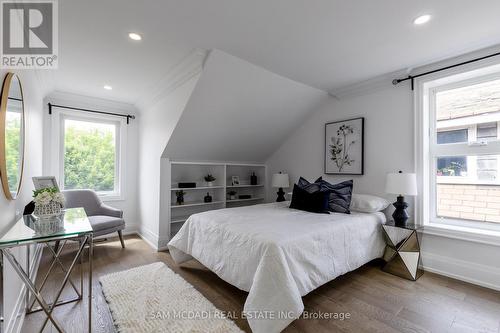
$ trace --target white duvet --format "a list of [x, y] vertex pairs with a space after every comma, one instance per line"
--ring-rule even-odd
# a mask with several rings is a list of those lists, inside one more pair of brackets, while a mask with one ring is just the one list
[[386, 221], [384, 213], [316, 214], [288, 208], [290, 202], [284, 202], [210, 211], [192, 215], [168, 244], [172, 257], [178, 264], [194, 258], [227, 282], [249, 293], [244, 306], [245, 314], [253, 333], [267, 333], [280, 332], [302, 313], [304, 308], [301, 297], [318, 287], [339, 276], [353, 270], [374, 259], [382, 256], [385, 244], [383, 240], [380, 224]]

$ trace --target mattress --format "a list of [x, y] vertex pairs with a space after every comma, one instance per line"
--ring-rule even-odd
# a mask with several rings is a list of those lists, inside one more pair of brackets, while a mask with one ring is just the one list
[[380, 225], [386, 221], [384, 213], [317, 214], [288, 208], [290, 202], [282, 202], [235, 208], [215, 210], [192, 215], [168, 244], [171, 255], [178, 264], [194, 258], [227, 282], [249, 293], [244, 306], [244, 313], [253, 332], [279, 332], [300, 316], [304, 308], [301, 297], [320, 286], [374, 259], [382, 256], [385, 245]]

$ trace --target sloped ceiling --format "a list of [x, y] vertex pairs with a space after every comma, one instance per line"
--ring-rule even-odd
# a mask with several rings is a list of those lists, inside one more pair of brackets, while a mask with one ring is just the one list
[[[281, 75], [326, 91], [336, 91], [342, 87], [393, 71], [422, 65], [500, 43], [500, 0], [426, 0], [412, 1], [390, 0], [249, 0], [245, 1], [225, 0], [153, 0], [149, 1], [127, 0], [60, 0], [59, 5], [59, 69], [50, 71], [56, 90], [116, 100], [133, 104], [144, 98], [194, 49], [218, 49], [251, 62]], [[434, 18], [425, 26], [414, 26], [412, 20], [423, 13], [430, 13]], [[126, 34], [131, 31], [142, 33], [144, 39], [139, 42], [130, 41]], [[103, 90], [105, 83], [113, 86], [113, 91]]]
[[330, 98], [325, 92], [288, 79], [218, 50], [212, 50], [206, 61], [202, 74], [164, 151], [163, 157], [179, 160], [234, 161], [263, 162], [306, 117], [308, 113]]

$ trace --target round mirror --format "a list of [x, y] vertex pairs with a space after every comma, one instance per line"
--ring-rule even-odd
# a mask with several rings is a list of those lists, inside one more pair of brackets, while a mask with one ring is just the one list
[[8, 73], [4, 80], [2, 88], [0, 106], [0, 173], [3, 190], [7, 199], [12, 200], [17, 197], [21, 183], [23, 171], [24, 157], [24, 107], [22, 87], [18, 76], [13, 73]]

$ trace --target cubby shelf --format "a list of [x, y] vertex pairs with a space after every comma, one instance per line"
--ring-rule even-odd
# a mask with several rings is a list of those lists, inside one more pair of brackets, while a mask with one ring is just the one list
[[265, 185], [261, 184], [257, 184], [259, 185], [228, 185], [227, 188], [247, 188], [258, 187], [262, 187]]
[[215, 201], [211, 202], [202, 202], [186, 203], [181, 205], [173, 204], [171, 206], [172, 209], [177, 208], [185, 208], [197, 206], [209, 205], [220, 204], [224, 203], [224, 201]]
[[202, 187], [186, 188], [171, 188], [172, 191], [178, 191], [182, 190], [186, 191], [201, 190], [219, 189], [223, 189], [225, 187], [223, 186], [206, 186]]
[[237, 199], [229, 200], [229, 199], [225, 202], [228, 203], [239, 202], [252, 201], [256, 201], [263, 200], [265, 199], [261, 197], [259, 198], [255, 198], [241, 199]]
[[[170, 230], [170, 237], [175, 235], [190, 215], [206, 211], [228, 207], [235, 207], [255, 204], [264, 201], [266, 196], [266, 166], [262, 164], [229, 163], [211, 162], [194, 162], [170, 161], [169, 167], [170, 175], [169, 192], [168, 204]], [[191, 188], [178, 188], [179, 182], [192, 182], [201, 185], [206, 185], [203, 178], [208, 174], [213, 175], [216, 179], [214, 186], [202, 186]], [[248, 199], [238, 199], [230, 200], [226, 198], [229, 191], [235, 191], [239, 195], [251, 195], [252, 197]], [[182, 205], [175, 204], [175, 191], [185, 191], [185, 203]], [[255, 174], [258, 180], [258, 185], [250, 185], [250, 175]], [[203, 201], [207, 191], [209, 192], [213, 201], [208, 203]], [[240, 181], [239, 185], [232, 185], [232, 176], [238, 176]]]

